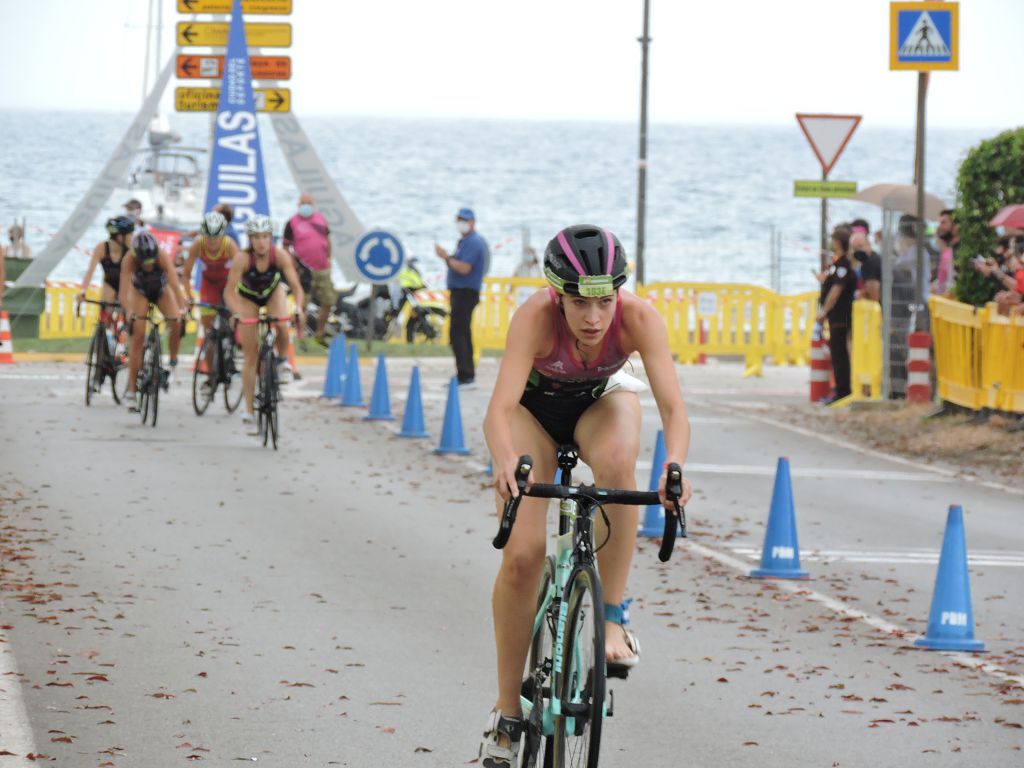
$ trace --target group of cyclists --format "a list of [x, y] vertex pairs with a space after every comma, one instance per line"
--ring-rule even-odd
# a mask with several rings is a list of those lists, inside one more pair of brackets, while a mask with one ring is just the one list
[[[240, 415], [247, 432], [255, 435], [254, 398], [258, 344], [256, 325], [248, 321], [257, 319], [263, 306], [271, 317], [277, 318], [278, 331], [275, 341], [279, 380], [286, 383], [291, 372], [287, 362], [288, 326], [287, 288], [293, 294], [301, 328], [304, 294], [290, 253], [274, 245], [272, 223], [268, 216], [256, 215], [244, 223], [249, 245], [243, 249], [229, 236], [229, 221], [222, 212], [214, 210], [204, 215], [196, 239], [191, 244], [180, 278], [173, 256], [161, 248], [151, 230], [131, 212], [116, 216], [106, 222], [107, 238], [95, 246], [82, 282], [78, 300], [83, 300], [97, 266], [104, 272], [100, 301], [121, 306], [130, 338], [127, 383], [125, 401], [129, 410], [138, 410], [137, 383], [150, 307], [156, 307], [166, 320], [169, 330], [169, 364], [173, 378], [186, 319], [196, 303], [191, 276], [197, 262], [202, 263], [199, 292], [200, 314], [204, 331], [210, 333], [218, 306], [230, 309], [232, 324], [244, 354], [242, 383], [245, 405]], [[114, 323], [113, 314], [105, 305], [99, 321], [106, 326]], [[207, 397], [212, 396], [213, 384], [208, 380], [203, 386]]]
[[[647, 386], [622, 370], [632, 354], [639, 353], [664, 426], [667, 465], [685, 463], [690, 437], [688, 419], [662, 319], [650, 305], [622, 287], [627, 278], [627, 262], [619, 239], [607, 229], [583, 224], [561, 230], [545, 251], [544, 273], [549, 285], [526, 301], [513, 315], [483, 430], [493, 462], [497, 508], [521, 493], [515, 476], [521, 454], [535, 457], [528, 484], [554, 476], [556, 448], [573, 442], [600, 486], [635, 490], [641, 418], [638, 393]], [[97, 265], [104, 269], [103, 300], [118, 300], [126, 312], [132, 336], [127, 402], [132, 406], [149, 305], [156, 305], [168, 320], [183, 319], [194, 299], [190, 278], [197, 261], [203, 264], [199, 292], [200, 304], [228, 306], [244, 351], [242, 420], [251, 426], [257, 357], [256, 326], [250, 323], [264, 307], [274, 319], [287, 315], [286, 285], [292, 290], [299, 313], [303, 304], [302, 289], [290, 253], [274, 245], [270, 219], [259, 215], [245, 222], [249, 245], [242, 250], [229, 238], [226, 218], [216, 210], [205, 215], [179, 279], [173, 263], [145, 226], [125, 215], [107, 221], [108, 239], [96, 246], [82, 285], [87, 286]], [[493, 591], [498, 694], [479, 745], [483, 768], [512, 768], [517, 762], [524, 725], [520, 694], [524, 666], [530, 646], [538, 580], [545, 559], [547, 500], [528, 498], [521, 504], [518, 520], [505, 547]], [[596, 551], [604, 594], [605, 658], [608, 667], [634, 668], [640, 659], [640, 644], [622, 609], [637, 531], [637, 507], [606, 505], [606, 518], [596, 523], [595, 538], [605, 543]], [[170, 365], [175, 366], [183, 322], [171, 322]], [[283, 365], [289, 334], [281, 331], [276, 338], [278, 356]], [[662, 503], [670, 508], [664, 470], [658, 488]], [[204, 308], [201, 320], [209, 332], [215, 312]], [[693, 491], [685, 479], [679, 501], [685, 505]]]

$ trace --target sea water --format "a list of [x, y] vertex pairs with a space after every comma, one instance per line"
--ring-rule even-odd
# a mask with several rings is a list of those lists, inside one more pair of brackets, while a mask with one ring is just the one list
[[[434, 242], [454, 248], [454, 212], [463, 205], [475, 208], [479, 230], [492, 246], [492, 275], [510, 275], [521, 255], [524, 233], [538, 253], [561, 226], [584, 222], [602, 225], [617, 233], [632, 259], [636, 241], [638, 135], [635, 123], [386, 119], [319, 116], [301, 119], [304, 127], [344, 197], [364, 226], [387, 229], [397, 234], [435, 282], [443, 267], [433, 254]], [[781, 287], [787, 293], [816, 287], [810, 271], [818, 263], [820, 202], [792, 196], [794, 179], [820, 179], [819, 163], [795, 121], [789, 126], [653, 124], [649, 129], [645, 257], [648, 282], [661, 279], [742, 282], [770, 285], [771, 228], [782, 232]], [[130, 113], [0, 112], [4, 138], [0, 161], [0, 225], [26, 217], [29, 243], [38, 253], [87, 191], [132, 120]], [[913, 179], [914, 129], [872, 127], [867, 119], [855, 134], [829, 178], [857, 182], [862, 189], [874, 183], [908, 183]], [[927, 139], [927, 189], [954, 206], [957, 167], [970, 148], [1001, 129], [929, 129]], [[290, 175], [268, 119], [261, 116], [260, 127], [273, 220], [279, 228], [294, 213], [299, 191]], [[170, 114], [184, 145], [209, 146], [209, 115]], [[831, 224], [861, 216], [880, 226], [881, 209], [860, 202], [830, 201]], [[51, 274], [51, 279], [80, 280], [88, 259], [82, 252], [72, 251]], [[113, 199], [78, 243], [87, 252], [104, 236], [101, 223], [125, 201]]]

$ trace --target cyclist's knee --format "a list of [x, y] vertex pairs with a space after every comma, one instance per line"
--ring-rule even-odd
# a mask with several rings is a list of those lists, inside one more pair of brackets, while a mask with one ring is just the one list
[[626, 487], [621, 484], [631, 480], [635, 482], [636, 463], [640, 447], [628, 439], [611, 445], [604, 446], [601, 450], [593, 452], [592, 460], [588, 462], [602, 485], [614, 485], [618, 487]]
[[507, 547], [502, 562], [502, 573], [507, 582], [521, 587], [532, 588], [536, 586], [545, 556], [545, 550], [543, 544], [539, 547], [531, 545], [525, 546]]

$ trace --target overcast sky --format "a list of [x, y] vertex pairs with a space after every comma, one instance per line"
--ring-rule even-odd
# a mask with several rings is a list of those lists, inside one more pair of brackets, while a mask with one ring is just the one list
[[[293, 106], [297, 113], [416, 117], [637, 120], [643, 0], [293, 0]], [[790, 124], [796, 111], [863, 113], [866, 125], [914, 125], [916, 74], [888, 70], [889, 2], [876, 0], [651, 0], [650, 117], [655, 122]], [[0, 108], [135, 111], [141, 100], [148, 0], [0, 0], [3, 64], [0, 68]], [[1024, 0], [967, 0], [960, 4], [960, 72], [933, 74], [928, 106], [929, 126], [1012, 127], [1022, 123], [1019, 92], [1021, 36], [1024, 32]], [[189, 18], [178, 14], [176, 0], [164, 0], [164, 57], [174, 45], [174, 21]], [[272, 17], [250, 17], [251, 21], [282, 21]]]

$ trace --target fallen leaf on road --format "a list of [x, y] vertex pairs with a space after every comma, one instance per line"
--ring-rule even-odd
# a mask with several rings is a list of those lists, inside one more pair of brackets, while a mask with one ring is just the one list
[[279, 684], [285, 685], [289, 687], [315, 687], [315, 685], [310, 683], [302, 682], [290, 682], [286, 680], [282, 680]]
[[424, 747], [420, 746], [422, 747], [417, 747], [414, 749], [414, 753], [431, 753], [433, 750], [430, 748]]

